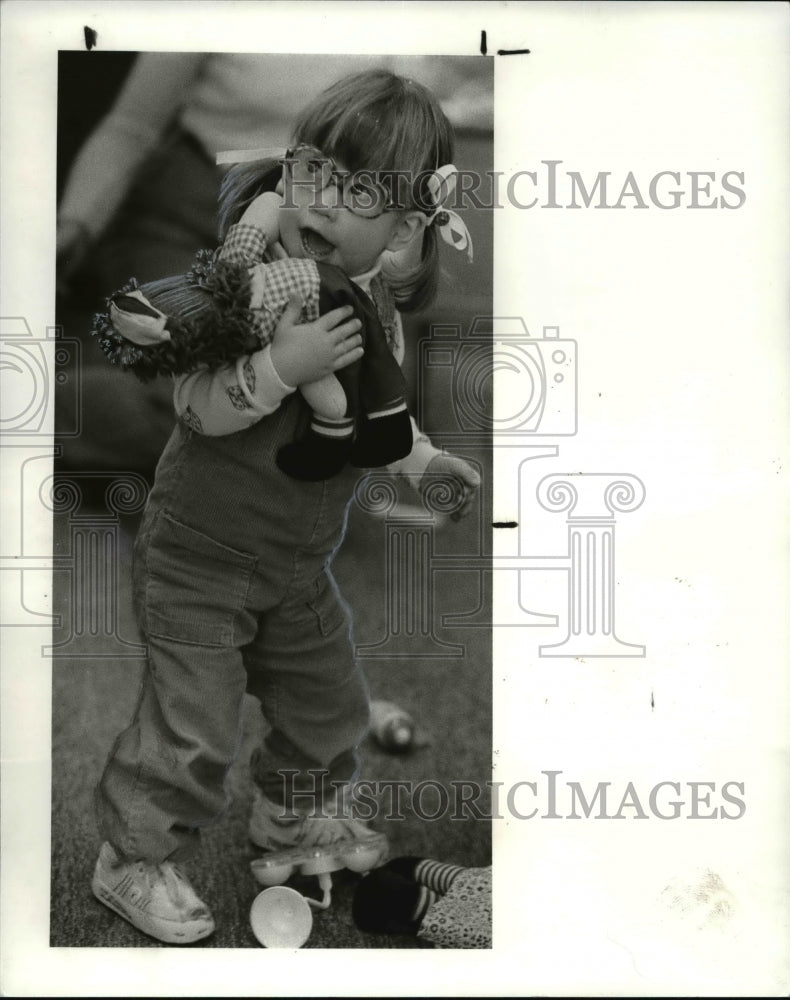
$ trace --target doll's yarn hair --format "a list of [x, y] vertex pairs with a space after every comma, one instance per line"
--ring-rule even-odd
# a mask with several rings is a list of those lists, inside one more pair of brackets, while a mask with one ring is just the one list
[[[134, 279], [107, 299], [107, 312], [95, 315], [92, 331], [110, 362], [134, 373], [144, 383], [160, 375], [170, 376], [184, 374], [202, 367], [214, 370], [261, 346], [252, 332], [253, 318], [248, 306], [250, 298], [250, 279], [247, 267], [214, 261], [211, 252], [199, 253], [191, 272], [139, 284]], [[158, 344], [141, 347], [124, 338], [113, 326], [108, 309], [113, 298], [139, 289], [151, 305], [166, 315], [170, 339]]]
[[[432, 172], [454, 160], [453, 129], [433, 94], [423, 85], [386, 70], [374, 69], [343, 78], [328, 89], [301, 113], [294, 126], [293, 143], [314, 145], [352, 171], [371, 171], [379, 174], [386, 187], [389, 173], [393, 200], [405, 209], [416, 209], [430, 214], [432, 205], [427, 183]], [[236, 165], [226, 173], [220, 195], [220, 235], [224, 234], [256, 196], [274, 189], [281, 176], [281, 165], [274, 159]], [[439, 268], [438, 233], [431, 225], [424, 230], [422, 258], [417, 268], [408, 272], [388, 270], [385, 276], [401, 311], [415, 311], [428, 305], [436, 295]]]

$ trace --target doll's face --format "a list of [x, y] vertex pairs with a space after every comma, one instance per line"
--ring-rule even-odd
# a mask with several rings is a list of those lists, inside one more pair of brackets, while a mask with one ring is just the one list
[[[421, 213], [375, 209], [367, 212], [364, 192], [356, 206], [362, 205], [362, 211], [355, 211], [349, 205], [353, 196], [339, 184], [329, 182], [322, 189], [319, 183], [291, 183], [287, 164], [284, 170], [285, 196], [279, 219], [280, 241], [290, 257], [320, 261], [337, 265], [350, 277], [363, 274], [375, 266], [384, 250], [400, 250], [424, 223]], [[341, 172], [343, 165], [335, 164]]]

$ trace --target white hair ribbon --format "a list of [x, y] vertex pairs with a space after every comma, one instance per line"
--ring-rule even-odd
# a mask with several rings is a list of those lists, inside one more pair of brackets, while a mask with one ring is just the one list
[[450, 164], [438, 168], [428, 180], [428, 189], [435, 207], [428, 225], [438, 225], [442, 239], [452, 247], [461, 251], [466, 250], [470, 263], [473, 259], [473, 248], [471, 236], [463, 220], [456, 212], [444, 207], [444, 202], [450, 199], [455, 189], [457, 169], [454, 165]]

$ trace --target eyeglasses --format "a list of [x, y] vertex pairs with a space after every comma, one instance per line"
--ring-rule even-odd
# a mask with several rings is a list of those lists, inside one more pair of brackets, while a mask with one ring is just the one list
[[337, 189], [340, 204], [362, 218], [377, 218], [386, 212], [394, 210], [390, 193], [378, 180], [375, 171], [361, 171], [354, 173], [338, 169], [336, 162], [329, 156], [314, 146], [302, 144], [288, 150], [280, 162], [284, 165], [284, 177], [289, 184], [312, 189], [316, 197], [315, 207], [322, 208], [329, 207], [320, 199], [320, 193], [330, 187]]

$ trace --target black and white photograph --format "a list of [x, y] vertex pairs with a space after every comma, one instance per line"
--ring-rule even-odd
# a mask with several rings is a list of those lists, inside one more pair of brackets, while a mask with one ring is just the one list
[[2, 307], [0, 313], [2, 512], [2, 850], [0, 991], [5, 995], [312, 995], [783, 996], [790, 990], [788, 420], [788, 8], [775, 3], [457, 3], [133, 2], [80, 4], [8, 1], [2, 10]]
[[[54, 593], [65, 629], [55, 636], [53, 744], [53, 946], [180, 944], [251, 948], [283, 936], [283, 947], [419, 947], [426, 934], [456, 946], [490, 946], [490, 768], [491, 724], [490, 584], [459, 562], [464, 552], [482, 564], [490, 554], [491, 436], [486, 364], [474, 438], [455, 451], [441, 447], [454, 418], [446, 365], [417, 369], [435, 330], [479, 328], [476, 346], [490, 355], [493, 209], [473, 222], [452, 207], [457, 159], [468, 177], [491, 175], [494, 65], [484, 58], [158, 53], [108, 53], [61, 53], [59, 68], [59, 143], [73, 144], [92, 94], [110, 102], [66, 166], [58, 219], [59, 327], [80, 342], [79, 367], [68, 371], [56, 400], [55, 551], [78, 561]], [[433, 928], [432, 905], [453, 909], [467, 879], [483, 904], [453, 931]], [[95, 872], [85, 867], [96, 820], [84, 775], [93, 768], [101, 843]], [[57, 905], [88, 881], [106, 909]], [[479, 621], [466, 631], [441, 626], [450, 612]], [[246, 917], [261, 887], [261, 926]], [[423, 563], [444, 553], [444, 574]], [[121, 80], [116, 97], [102, 80]]]

